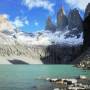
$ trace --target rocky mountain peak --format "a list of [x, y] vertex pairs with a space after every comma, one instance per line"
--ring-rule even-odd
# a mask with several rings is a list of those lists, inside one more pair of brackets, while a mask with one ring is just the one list
[[61, 7], [57, 14], [57, 27], [59, 30], [63, 29], [67, 26], [68, 22], [68, 20], [65, 14], [63, 6], [62, 9]]
[[56, 31], [56, 26], [53, 24], [50, 16], [49, 15], [46, 21], [46, 23], [45, 30], [49, 30], [53, 32]]
[[78, 10], [76, 8], [74, 9], [69, 12], [68, 19], [68, 29], [72, 30], [73, 28], [77, 28], [78, 30], [82, 30], [83, 26], [82, 25], [82, 20]]
[[84, 18], [86, 18], [89, 14], [90, 16], [90, 3], [88, 3], [87, 8], [86, 6]]
[[12, 24], [5, 16], [1, 15], [0, 16], [0, 32], [5, 31], [11, 31], [9, 32], [14, 31], [14, 27], [15, 28]]
[[64, 8], [62, 7], [61, 7], [58, 13], [60, 13], [61, 16], [65, 14]]

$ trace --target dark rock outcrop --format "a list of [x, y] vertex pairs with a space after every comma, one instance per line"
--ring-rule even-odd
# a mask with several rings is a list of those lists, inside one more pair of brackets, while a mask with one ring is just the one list
[[64, 29], [68, 24], [68, 20], [66, 15], [64, 13], [64, 9], [62, 8], [58, 11], [57, 16], [57, 29], [60, 30]]
[[90, 47], [90, 3], [89, 3], [86, 8], [84, 17], [85, 17], [83, 24], [84, 30], [84, 49], [85, 49], [89, 47]]
[[73, 61], [73, 64], [76, 64], [77, 67], [80, 67], [86, 69], [90, 69], [90, 47], [88, 48], [86, 48], [88, 49], [84, 51], [78, 58]]
[[68, 16], [68, 29], [71, 30], [74, 28], [76, 28], [80, 31], [82, 31], [83, 28], [82, 21], [81, 17], [78, 10], [76, 9], [72, 9], [74, 10], [71, 10]]
[[46, 22], [45, 30], [49, 30], [53, 32], [57, 31], [56, 30], [56, 26], [52, 23], [50, 16], [49, 16]]
[[[69, 64], [76, 58], [80, 55], [81, 51], [81, 46], [64, 46], [54, 45], [50, 45], [52, 46], [48, 46], [45, 51], [46, 51], [45, 57], [42, 57], [42, 54], [41, 57], [42, 58], [40, 58], [44, 64]], [[48, 56], [47, 54], [48, 52]]]
[[[81, 67], [85, 69], [90, 69], [90, 3], [89, 3], [86, 8], [84, 18], [85, 16], [83, 23], [83, 32], [84, 40], [84, 44], [82, 48], [82, 54], [76, 59], [75, 59], [73, 63], [76, 64], [78, 65], [76, 66]], [[77, 64], [77, 63], [78, 63], [79, 64]]]
[[[42, 63], [39, 63], [40, 61], [44, 64], [70, 64], [71, 62], [72, 61], [77, 57], [79, 56], [81, 49], [81, 47], [79, 46], [72, 46], [74, 47], [70, 46], [62, 46], [58, 45], [44, 46], [36, 46], [32, 45], [34, 46], [30, 46], [28, 47], [23, 45], [17, 44], [13, 45], [8, 45], [10, 46], [6, 45], [0, 45], [0, 56], [6, 57], [6, 56], [10, 57], [8, 56], [24, 56], [31, 59], [32, 57], [32, 59], [35, 63], [37, 59], [39, 65], [40, 64]], [[20, 62], [21, 59], [17, 60], [18, 59], [11, 59], [8, 61], [14, 64], [15, 62], [15, 64], [17, 63], [21, 64], [19, 63], [23, 63], [25, 62]], [[30, 64], [34, 64], [32, 63], [30, 62]], [[9, 61], [11, 60], [14, 62]]]
[[84, 29], [84, 48], [89, 47], [90, 47], [90, 15], [87, 16], [89, 17], [86, 17], [83, 23]]
[[85, 18], [90, 14], [90, 3], [89, 3], [86, 8], [85, 11], [84, 19]]

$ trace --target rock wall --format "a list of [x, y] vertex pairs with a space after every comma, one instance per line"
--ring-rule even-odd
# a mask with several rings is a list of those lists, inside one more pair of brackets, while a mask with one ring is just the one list
[[43, 63], [44, 64], [62, 64], [69, 63], [67, 64], [71, 63], [71, 61], [79, 55], [81, 50], [81, 47], [79, 46], [72, 47], [68, 46], [60, 46], [56, 45], [45, 47], [47, 46], [32, 46], [28, 47], [20, 45], [21, 44], [18, 44], [14, 45], [10, 46], [12, 45], [7, 46], [9, 45], [0, 45], [0, 56], [5, 56], [3, 57], [8, 56], [14, 56], [14, 55], [18, 56], [22, 56], [22, 55], [26, 57], [31, 58], [34, 60], [37, 59], [37, 60], [41, 60]]
[[85, 10], [84, 20], [88, 15], [89, 17], [90, 11], [90, 4], [89, 2]]
[[68, 20], [67, 16], [66, 16], [63, 8], [62, 8], [58, 11], [57, 16], [57, 30], [63, 30], [68, 24]]
[[78, 10], [76, 9], [74, 9], [70, 11], [68, 17], [68, 29], [71, 30], [74, 28], [77, 28], [79, 30], [77, 31], [82, 31], [83, 29], [83, 25], [81, 17]]
[[85, 12], [85, 16], [84, 14], [85, 18], [83, 22], [84, 32], [84, 48], [89, 47], [90, 47], [90, 3], [89, 3], [86, 8]]
[[56, 27], [52, 22], [50, 16], [47, 18], [45, 29], [46, 30], [51, 30], [49, 31], [55, 32], [56, 31]]

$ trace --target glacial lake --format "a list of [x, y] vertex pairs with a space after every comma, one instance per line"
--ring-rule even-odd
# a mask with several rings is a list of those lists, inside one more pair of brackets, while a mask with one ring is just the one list
[[84, 75], [88, 77], [90, 77], [90, 70], [83, 70], [79, 68], [77, 68], [71, 65], [0, 65], [0, 90], [53, 90], [53, 88], [49, 82], [44, 80], [44, 79], [48, 77], [53, 78], [70, 78], [68, 77], [73, 78], [75, 76]]

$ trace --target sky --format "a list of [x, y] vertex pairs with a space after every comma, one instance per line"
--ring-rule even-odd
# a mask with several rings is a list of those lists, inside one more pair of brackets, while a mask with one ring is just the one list
[[80, 12], [81, 16], [83, 16], [86, 6], [90, 1], [90, 0], [0, 0], [0, 14], [5, 16], [10, 21], [18, 28], [22, 31], [29, 32], [33, 32], [41, 30], [44, 30], [46, 20], [48, 16], [51, 16], [53, 23], [56, 23], [56, 19], [57, 11], [63, 6], [65, 10], [66, 14], [68, 14], [69, 10], [75, 8], [77, 8]]

